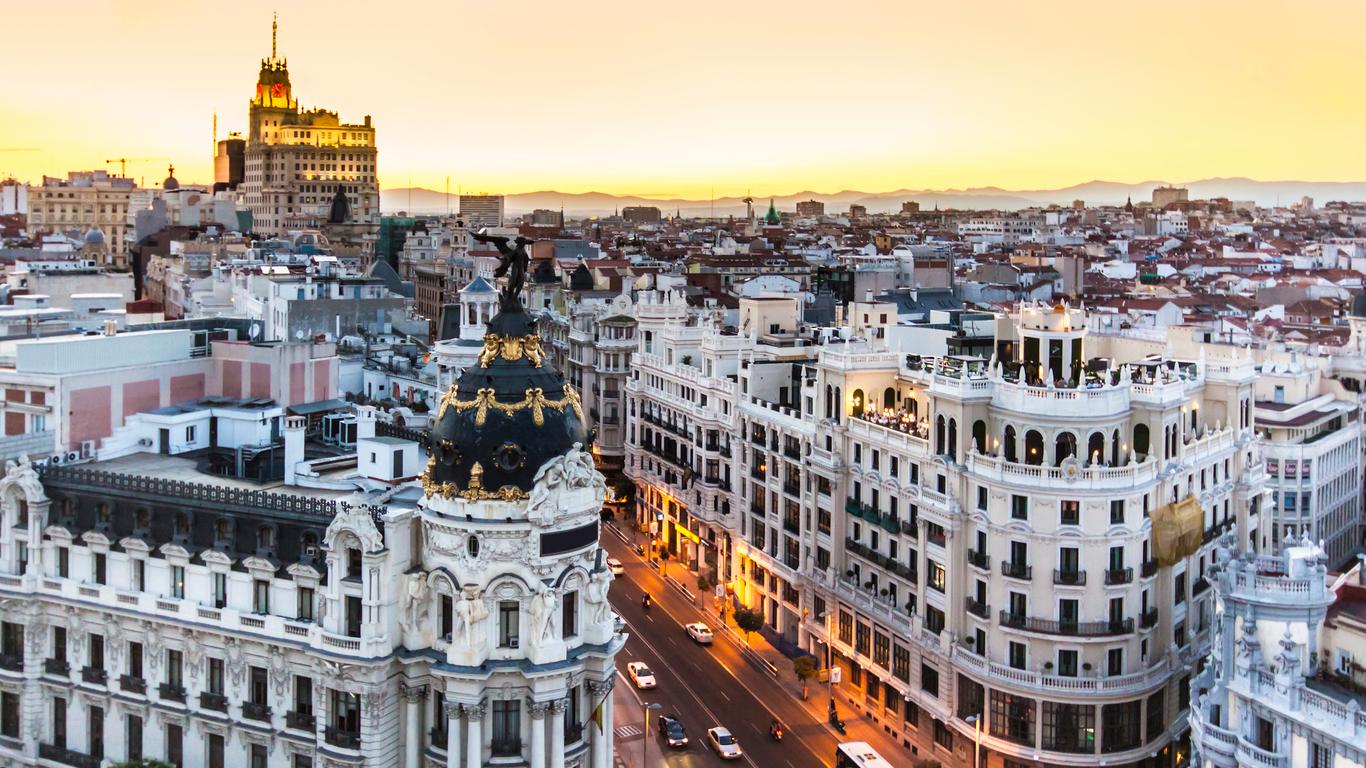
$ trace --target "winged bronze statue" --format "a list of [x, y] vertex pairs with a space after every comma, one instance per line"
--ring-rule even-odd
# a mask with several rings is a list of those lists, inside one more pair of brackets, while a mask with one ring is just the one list
[[529, 256], [525, 247], [535, 241], [519, 235], [515, 237], [489, 235], [482, 231], [472, 235], [477, 242], [493, 244], [500, 253], [500, 264], [494, 272], [496, 278], [507, 277], [507, 281], [501, 293], [500, 306], [502, 311], [510, 312], [522, 310], [521, 293], [524, 286], [529, 262]]

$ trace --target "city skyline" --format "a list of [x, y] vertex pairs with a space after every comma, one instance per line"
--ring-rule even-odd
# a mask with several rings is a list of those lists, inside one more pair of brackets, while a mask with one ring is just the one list
[[[1059, 2], [1046, 13], [999, 4], [967, 14], [950, 8], [879, 4], [842, 14], [820, 5], [697, 8], [664, 24], [644, 25], [612, 4], [414, 7], [403, 16], [423, 23], [376, 25], [356, 40], [358, 3], [320, 13], [298, 3], [281, 9], [279, 46], [302, 106], [336, 108], [344, 121], [372, 115], [379, 134], [378, 172], [382, 188], [419, 187], [508, 194], [546, 189], [702, 199], [736, 194], [781, 195], [808, 189], [1049, 188], [1102, 179], [1131, 182], [1232, 176], [1327, 181], [1366, 180], [1366, 158], [1347, 150], [1366, 107], [1350, 97], [1366, 63], [1349, 36], [1366, 18], [1366, 7], [1321, 1], [1295, 10], [1275, 3], [1101, 8]], [[6, 10], [17, 28], [60, 30], [62, 36], [20, 35], [13, 50], [19, 60], [42, 60], [44, 77], [18, 80], [0, 112], [0, 174], [31, 181], [72, 170], [106, 168], [109, 157], [157, 158], [129, 163], [129, 175], [154, 184], [172, 162], [186, 182], [211, 182], [211, 131], [216, 113], [219, 138], [246, 127], [246, 106], [258, 61], [270, 53], [271, 4], [247, 2], [213, 22], [213, 36], [197, 35], [205, 21], [195, 8], [151, 2], [89, 5], [79, 15], [26, 6]], [[133, 87], [110, 87], [100, 66]]]

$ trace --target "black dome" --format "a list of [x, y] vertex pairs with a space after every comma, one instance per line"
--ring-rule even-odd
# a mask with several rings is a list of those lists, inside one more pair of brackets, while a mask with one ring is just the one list
[[331, 203], [328, 222], [334, 224], [342, 224], [347, 222], [350, 218], [349, 200], [342, 187], [338, 185]]
[[431, 458], [423, 481], [427, 492], [473, 500], [492, 498], [509, 500], [526, 498], [539, 468], [548, 460], [568, 453], [576, 443], [587, 446], [590, 438], [577, 394], [543, 356], [534, 320], [520, 306], [514, 311], [503, 311], [489, 322], [478, 364], [467, 368], [442, 398], [427, 440]]
[[594, 286], [593, 278], [591, 273], [584, 263], [580, 262], [571, 275], [570, 282], [570, 289], [576, 291], [583, 291], [592, 290]]
[[1366, 288], [1356, 294], [1352, 303], [1351, 316], [1356, 317], [1366, 317]]

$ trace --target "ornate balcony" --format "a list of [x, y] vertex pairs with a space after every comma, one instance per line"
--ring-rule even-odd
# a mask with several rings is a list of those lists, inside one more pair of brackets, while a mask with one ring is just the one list
[[49, 658], [44, 660], [44, 671], [48, 674], [67, 676], [70, 672], [70, 665], [66, 660]]
[[1127, 584], [1131, 582], [1133, 578], [1133, 568], [1125, 567], [1127, 568], [1110, 568], [1105, 571], [1105, 583], [1108, 585], [1118, 585]]
[[271, 709], [267, 704], [247, 701], [242, 703], [242, 714], [244, 718], [264, 722], [270, 722], [271, 718]]
[[1053, 582], [1055, 585], [1072, 586], [1084, 586], [1086, 583], [1086, 571], [1082, 570], [1063, 570], [1055, 569], [1053, 572]]
[[82, 678], [83, 682], [94, 685], [106, 685], [108, 674], [104, 669], [86, 666], [82, 668]]
[[344, 730], [329, 726], [325, 730], [325, 741], [330, 745], [345, 749], [356, 750], [360, 748], [361, 741], [359, 732], [354, 731]]
[[1023, 563], [1016, 563], [1002, 560], [1001, 565], [1001, 569], [1002, 575], [1017, 579], [1027, 580], [1032, 578], [1032, 567]]
[[166, 683], [161, 683], [158, 689], [159, 696], [162, 700], [173, 701], [181, 703], [185, 703], [186, 691], [183, 686]]
[[1158, 619], [1158, 612], [1156, 608], [1149, 608], [1140, 615], [1140, 626], [1144, 629], [1149, 629], [1157, 625]]
[[203, 709], [223, 712], [227, 711], [228, 704], [226, 696], [219, 693], [205, 692], [201, 692], [199, 699], [200, 707]]
[[968, 612], [983, 619], [989, 619], [990, 612], [989, 605], [969, 597], [965, 599], [966, 604], [966, 608]]
[[989, 559], [987, 553], [974, 550], [967, 550], [967, 559], [970, 565], [983, 570], [990, 570]]
[[291, 710], [286, 713], [286, 727], [293, 729], [312, 732], [316, 730], [316, 717], [310, 713], [300, 712]]
[[129, 675], [122, 675], [120, 678], [120, 684], [121, 690], [128, 693], [145, 694], [146, 690], [146, 680], [140, 677], [136, 677]]
[[1003, 609], [999, 615], [1000, 625], [1005, 627], [1043, 634], [1084, 637], [1101, 637], [1127, 634], [1134, 631], [1134, 622], [1132, 618], [1119, 621], [1104, 621], [1076, 622], [1042, 619], [1015, 614]]

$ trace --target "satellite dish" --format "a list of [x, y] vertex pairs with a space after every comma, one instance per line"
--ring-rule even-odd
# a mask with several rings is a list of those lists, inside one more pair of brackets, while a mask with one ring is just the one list
[[260, 337], [261, 331], [261, 324], [258, 322], [252, 322], [249, 327], [249, 338], [254, 341]]

